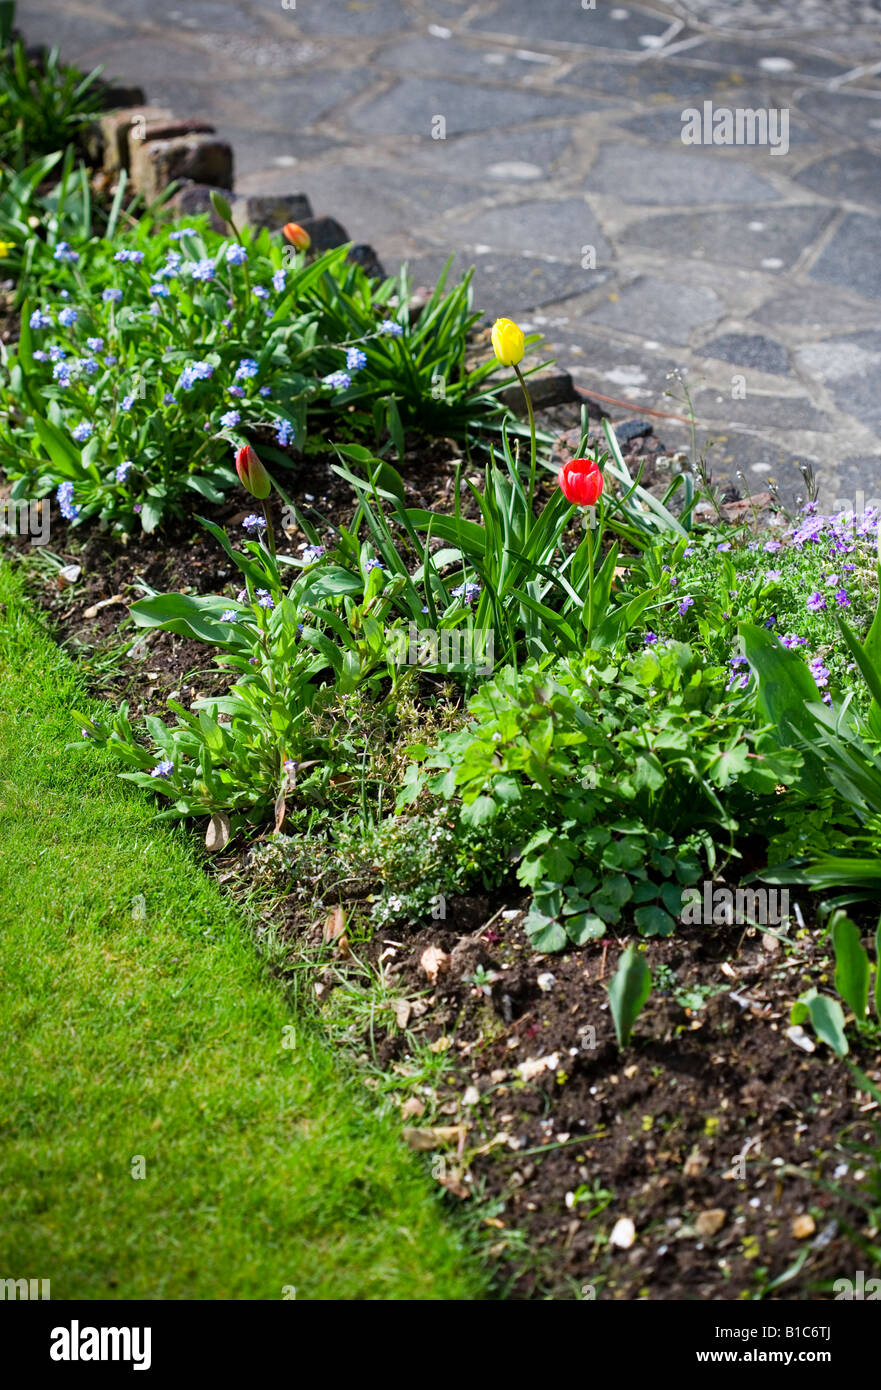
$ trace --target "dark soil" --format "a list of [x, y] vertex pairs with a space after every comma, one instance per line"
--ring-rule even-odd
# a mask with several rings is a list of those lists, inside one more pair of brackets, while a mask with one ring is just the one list
[[[404, 1111], [409, 1141], [435, 1153], [432, 1171], [457, 1201], [495, 1199], [487, 1224], [514, 1298], [731, 1299], [755, 1296], [801, 1260], [800, 1269], [767, 1296], [788, 1300], [829, 1297], [829, 1282], [868, 1263], [844, 1226], [860, 1217], [845, 1195], [831, 1195], [811, 1179], [835, 1172], [844, 1189], [858, 1166], [839, 1145], [843, 1130], [866, 1139], [872, 1106], [855, 1088], [847, 1069], [821, 1044], [809, 1055], [786, 1035], [792, 1002], [829, 964], [815, 934], [801, 931], [791, 944], [741, 928], [682, 928], [673, 940], [649, 942], [647, 954], [656, 985], [628, 1048], [618, 1051], [605, 992], [624, 944], [611, 938], [562, 956], [537, 958], [521, 927], [522, 914], [468, 898], [449, 905], [456, 929], [439, 922], [409, 933], [399, 929], [368, 947], [374, 964], [382, 953], [386, 982], [403, 999], [421, 999], [428, 1008], [401, 1028], [371, 1029], [370, 1042], [385, 1065], [406, 1076], [419, 1044], [445, 1047], [450, 1066], [438, 1087], [414, 1086], [412, 1096], [425, 1112]], [[429, 946], [451, 955], [432, 992], [421, 959]], [[619, 1218], [632, 1220], [636, 1237], [627, 1249], [609, 1243]], [[345, 964], [321, 974], [321, 1004], [328, 1008]], [[855, 1059], [878, 1082], [878, 1053], [862, 1046]], [[491, 984], [473, 983], [478, 966], [494, 979]]]

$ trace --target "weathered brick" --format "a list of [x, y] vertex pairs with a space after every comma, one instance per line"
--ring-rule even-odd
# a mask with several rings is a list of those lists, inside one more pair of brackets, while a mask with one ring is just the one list
[[275, 195], [239, 195], [232, 202], [233, 215], [238, 225], [245, 224], [257, 230], [264, 228], [275, 232], [290, 221], [301, 223], [313, 219], [314, 215], [308, 197], [301, 193]]
[[149, 121], [173, 119], [173, 113], [167, 108], [146, 105], [112, 111], [100, 117], [94, 128], [103, 151], [103, 167], [109, 173], [116, 173], [120, 168], [129, 168], [129, 133], [134, 125], [136, 132]]
[[[573, 401], [576, 397], [571, 375], [567, 371], [557, 368], [550, 368], [528, 376], [526, 380], [534, 408], [540, 409]], [[516, 382], [499, 393], [499, 399], [519, 414], [527, 414], [522, 388]]]
[[300, 223], [310, 236], [312, 252], [319, 254], [345, 244], [352, 240], [344, 227], [333, 218], [325, 216], [306, 218]]
[[135, 185], [148, 202], [152, 201], [173, 181], [184, 179], [226, 190], [233, 186], [233, 154], [230, 144], [206, 134], [191, 134], [137, 144], [132, 153], [130, 172]]

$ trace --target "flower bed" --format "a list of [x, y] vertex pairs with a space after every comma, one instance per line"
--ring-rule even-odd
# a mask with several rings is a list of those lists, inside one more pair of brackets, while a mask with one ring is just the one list
[[[802, 1297], [878, 1246], [878, 1142], [851, 1096], [878, 1098], [881, 1013], [878, 847], [881, 834], [881, 631], [875, 514], [823, 516], [811, 494], [796, 515], [745, 513], [730, 524], [697, 457], [649, 488], [636, 447], [623, 452], [611, 423], [580, 411], [535, 414], [524, 364], [541, 350], [508, 318], [481, 332], [468, 277], [413, 307], [406, 277], [373, 281], [338, 248], [317, 255], [297, 224], [275, 235], [241, 226], [223, 194], [212, 205], [229, 230], [110, 207], [102, 230], [78, 235], [61, 216], [23, 234], [33, 189], [10, 181], [21, 326], [0, 374], [0, 421], [10, 505], [51, 507], [52, 549], [28, 567], [36, 593], [90, 662], [99, 690], [127, 697], [72, 715], [71, 739], [106, 750], [165, 819], [185, 821], [206, 844], [208, 869], [264, 903], [261, 929], [282, 935], [329, 1032], [361, 1059], [366, 1082], [401, 1111], [407, 1142], [434, 1155], [432, 1173], [456, 1202], [485, 1200], [496, 1263], [530, 1296], [578, 1285], [612, 1297]], [[513, 383], [522, 391], [526, 426], [500, 398]], [[798, 1125], [771, 1088], [784, 1077]]]

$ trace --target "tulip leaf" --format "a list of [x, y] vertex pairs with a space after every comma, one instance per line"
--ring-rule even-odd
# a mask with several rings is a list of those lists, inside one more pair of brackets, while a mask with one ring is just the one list
[[859, 929], [841, 910], [834, 914], [830, 928], [835, 950], [836, 964], [834, 979], [835, 987], [853, 1012], [858, 1023], [864, 1022], [867, 1014], [870, 977], [870, 964], [868, 955], [861, 943]]
[[609, 1002], [619, 1048], [625, 1047], [629, 1041], [636, 1018], [647, 1000], [651, 991], [652, 978], [646, 959], [631, 943], [623, 953], [609, 988]]

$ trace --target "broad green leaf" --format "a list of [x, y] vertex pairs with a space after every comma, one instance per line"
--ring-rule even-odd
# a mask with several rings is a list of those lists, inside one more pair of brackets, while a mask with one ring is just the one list
[[622, 955], [609, 989], [609, 1002], [619, 1048], [627, 1046], [636, 1018], [649, 997], [652, 980], [650, 971], [644, 956], [631, 943]]
[[850, 1007], [859, 1023], [865, 1022], [868, 1003], [870, 972], [869, 956], [861, 944], [859, 928], [843, 912], [837, 911], [833, 916], [830, 928], [835, 950], [836, 966], [834, 977], [835, 986], [841, 996]]

